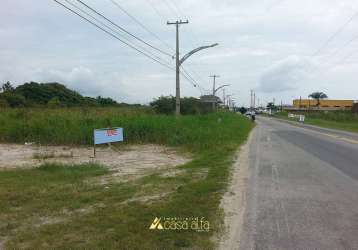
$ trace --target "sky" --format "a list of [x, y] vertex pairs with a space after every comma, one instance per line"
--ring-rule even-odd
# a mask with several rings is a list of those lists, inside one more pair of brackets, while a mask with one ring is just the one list
[[[166, 21], [189, 20], [189, 24], [180, 25], [180, 50], [181, 56], [200, 46], [219, 43], [219, 46], [201, 51], [192, 56], [182, 65], [199, 86], [195, 87], [191, 83], [181, 76], [181, 95], [198, 97], [212, 90], [212, 80], [209, 76], [215, 74], [220, 76], [217, 80], [217, 85], [230, 84], [225, 90], [227, 94], [231, 94], [238, 106], [250, 104], [250, 90], [254, 90], [257, 98], [256, 104], [264, 104], [275, 99], [276, 103], [292, 104], [292, 99], [301, 97], [306, 98], [311, 92], [324, 91], [330, 99], [358, 99], [358, 2], [353, 0], [182, 0], [81, 0], [130, 33], [169, 55], [174, 54], [175, 42], [175, 26], [167, 25]], [[52, 0], [2, 0], [0, 11], [0, 84], [9, 81], [16, 86], [30, 81], [45, 82], [60, 82], [84, 95], [110, 97], [120, 102], [137, 103], [145, 104], [162, 95], [175, 95], [175, 72], [149, 59], [130, 47], [79, 18]], [[139, 48], [148, 50], [172, 68], [176, 62], [172, 57], [160, 53], [126, 34], [116, 31], [118, 37]], [[77, 0], [58, 0], [74, 9], [68, 2], [83, 7]], [[125, 13], [123, 9], [143, 25], [140, 25]], [[107, 24], [112, 30], [116, 28]], [[223, 94], [220, 90], [218, 96]]]

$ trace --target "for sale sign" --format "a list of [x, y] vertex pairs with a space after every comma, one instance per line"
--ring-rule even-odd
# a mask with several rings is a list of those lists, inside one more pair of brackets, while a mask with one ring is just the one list
[[104, 129], [98, 129], [94, 130], [94, 143], [95, 145], [108, 143], [117, 142], [123, 141], [123, 128], [106, 128]]

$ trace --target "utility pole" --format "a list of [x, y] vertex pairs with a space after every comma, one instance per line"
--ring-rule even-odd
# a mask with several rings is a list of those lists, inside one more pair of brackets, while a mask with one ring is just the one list
[[250, 110], [252, 113], [253, 105], [253, 90], [250, 90]]
[[179, 25], [183, 24], [187, 24], [189, 23], [188, 20], [184, 22], [181, 19], [180, 21], [172, 22], [167, 22], [167, 25], [176, 25], [176, 115], [179, 116], [180, 114], [180, 66], [179, 49], [180, 51], [179, 42]]
[[197, 48], [192, 50], [186, 54], [180, 59], [179, 57], [180, 53], [179, 52], [180, 48], [179, 43], [179, 25], [184, 24], [189, 24], [188, 20], [184, 22], [181, 19], [180, 21], [172, 22], [167, 21], [167, 25], [176, 25], [176, 115], [179, 116], [180, 114], [180, 67], [189, 57], [198, 52], [202, 50], [214, 47], [220, 44], [216, 43], [215, 43], [211, 45], [203, 46]]
[[223, 105], [225, 109], [226, 103], [225, 92], [225, 88], [223, 88]]
[[[216, 89], [216, 78], [218, 78], [221, 76], [217, 75], [213, 75], [208, 77], [214, 78], [213, 79], [213, 94], [212, 92], [213, 98], [215, 97]], [[213, 112], [215, 109], [216, 104], [214, 101], [212, 104]]]
[[231, 100], [231, 96], [233, 95], [226, 95], [227, 105], [228, 109], [230, 109]]
[[256, 94], [254, 91], [253, 103], [254, 111], [256, 107]]

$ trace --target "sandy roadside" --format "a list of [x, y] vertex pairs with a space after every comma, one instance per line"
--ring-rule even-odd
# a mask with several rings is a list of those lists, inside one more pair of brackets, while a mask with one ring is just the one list
[[249, 149], [251, 140], [253, 136], [254, 131], [249, 137], [247, 142], [241, 147], [236, 161], [232, 168], [232, 172], [231, 176], [230, 185], [227, 192], [226, 192], [221, 201], [220, 207], [223, 209], [225, 217], [224, 222], [224, 230], [219, 237], [218, 249], [223, 250], [235, 250], [240, 248], [240, 237], [242, 229], [243, 221], [243, 217], [245, 212], [246, 200], [246, 193], [247, 183], [249, 171]]

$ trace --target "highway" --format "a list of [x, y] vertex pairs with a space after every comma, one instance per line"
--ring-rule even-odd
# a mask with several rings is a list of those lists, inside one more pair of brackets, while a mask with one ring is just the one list
[[259, 117], [249, 145], [249, 169], [246, 193], [246, 203], [241, 233], [236, 237], [240, 238], [240, 249], [358, 249], [358, 134], [349, 133], [303, 125], [297, 126], [270, 118]]

